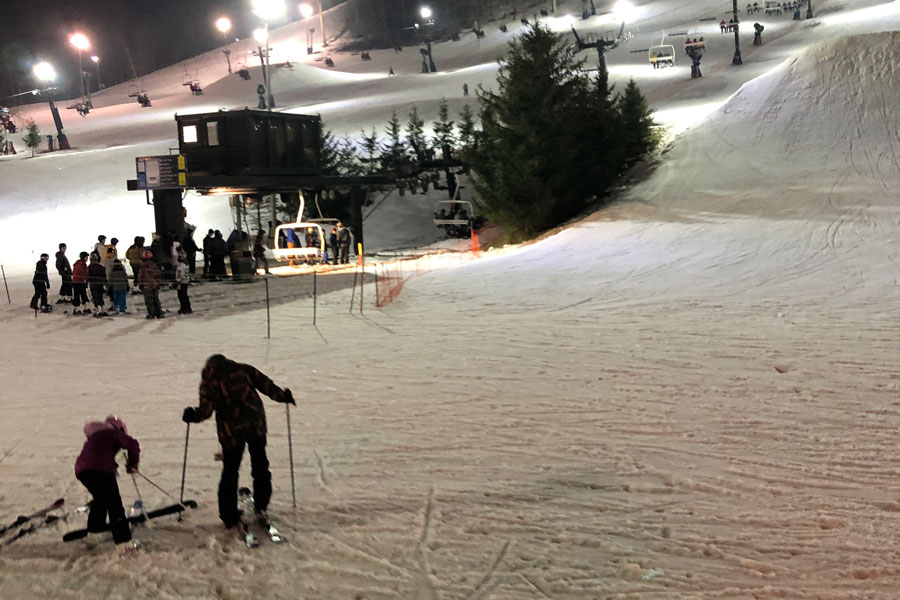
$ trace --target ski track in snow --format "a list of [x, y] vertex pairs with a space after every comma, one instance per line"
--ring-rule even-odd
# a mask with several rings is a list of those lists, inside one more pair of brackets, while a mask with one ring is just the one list
[[[695, 101], [732, 84], [730, 101], [676, 139], [655, 171], [612, 205], [534, 244], [485, 252], [482, 259], [412, 278], [392, 305], [376, 311], [368, 278], [365, 315], [349, 314], [352, 280], [346, 272], [319, 277], [317, 327], [313, 327], [310, 277], [270, 279], [272, 338], [267, 340], [264, 286], [220, 283], [191, 288], [196, 315], [147, 322], [138, 297], [128, 297], [133, 316], [108, 320], [32, 314], [23, 309], [31, 286], [23, 275], [11, 278], [12, 306], [0, 308], [0, 410], [0, 524], [63, 495], [73, 507], [88, 499], [71, 472], [86, 419], [118, 413], [142, 445], [142, 473], [177, 495], [185, 440], [180, 410], [195, 402], [203, 359], [217, 351], [254, 364], [294, 393], [299, 405], [291, 411], [298, 507], [292, 509], [285, 411], [267, 400], [274, 520], [288, 541], [251, 550], [219, 524], [214, 500], [220, 467], [213, 423], [191, 428], [185, 497], [199, 500], [200, 508], [135, 531], [144, 551], [125, 559], [106, 546], [89, 553], [50, 529], [0, 551], [0, 599], [377, 599], [596, 598], [689, 600], [718, 598], [893, 599], [900, 579], [900, 469], [894, 454], [900, 417], [896, 297], [900, 211], [893, 194], [900, 182], [895, 104], [899, 89], [897, 12], [844, 26], [772, 20], [773, 40], [752, 52], [741, 72], [715, 66], [731, 58], [724, 38], [711, 37], [704, 81], [648, 83], [652, 90]], [[3, 192], [2, 241], [29, 218], [23, 178], [15, 193]], [[684, 14], [662, 0], [646, 5], [658, 15], [652, 26], [682, 31]], [[382, 223], [419, 210], [398, 198], [388, 198]], [[819, 15], [853, 14], [843, 2], [817, 1]], [[695, 14], [724, 14], [725, 2], [690, 2]], [[462, 80], [450, 73], [426, 94], [438, 97]], [[313, 98], [324, 103], [328, 86], [347, 86], [325, 74]], [[171, 502], [153, 488], [143, 491], [148, 506]], [[489, 56], [499, 34], [493, 33], [477, 57]], [[647, 23], [635, 45], [657, 36]], [[400, 231], [390, 242], [428, 237]], [[132, 490], [122, 475], [122, 492], [128, 506]], [[244, 460], [240, 482], [249, 483], [249, 460]], [[174, 308], [174, 292], [164, 292], [163, 306]], [[612, 52], [609, 61], [642, 59]], [[385, 104], [365, 108], [383, 118]], [[337, 121], [350, 132], [357, 121]]]

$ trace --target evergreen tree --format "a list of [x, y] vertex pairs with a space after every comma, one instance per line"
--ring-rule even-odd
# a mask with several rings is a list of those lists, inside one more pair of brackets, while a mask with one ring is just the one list
[[408, 157], [405, 144], [402, 138], [402, 131], [400, 122], [395, 110], [386, 130], [388, 141], [384, 144], [380, 159], [381, 165], [383, 170], [393, 175], [398, 175], [401, 171], [408, 163]]
[[468, 159], [482, 206], [490, 219], [526, 235], [533, 235], [577, 214], [596, 190], [597, 182], [593, 180], [593, 148], [606, 142], [585, 133], [584, 129], [590, 127], [591, 85], [569, 44], [544, 26], [537, 23], [510, 44], [507, 63], [501, 67], [498, 77], [499, 93], [480, 92], [482, 129], [478, 146], [469, 152]]
[[323, 175], [339, 175], [339, 152], [338, 143], [330, 130], [326, 131], [324, 128], [320, 128], [320, 153], [319, 160], [320, 170]]
[[362, 149], [367, 157], [362, 160], [366, 163], [366, 172], [371, 173], [375, 172], [376, 168], [376, 154], [378, 151], [380, 143], [376, 130], [373, 128], [371, 135], [367, 135], [363, 129], [362, 134]]
[[645, 98], [635, 82], [631, 80], [625, 89], [624, 95], [618, 99], [617, 106], [621, 121], [623, 154], [626, 161], [633, 162], [639, 159], [654, 147], [652, 114]]
[[457, 127], [459, 144], [463, 153], [471, 150], [475, 145], [477, 134], [477, 127], [474, 114], [469, 104], [465, 104], [459, 114], [459, 122]]
[[38, 127], [34, 120], [28, 120], [26, 123], [26, 134], [23, 138], [23, 142], [27, 148], [31, 149], [32, 153], [32, 157], [34, 157], [36, 149], [40, 146], [42, 138]]
[[439, 107], [439, 112], [438, 119], [433, 125], [435, 144], [443, 148], [445, 146], [452, 148], [455, 143], [454, 126], [454, 122], [449, 119], [449, 107], [445, 98], [442, 98]]
[[424, 133], [424, 122], [418, 114], [417, 108], [414, 104], [409, 114], [409, 120], [405, 129], [407, 142], [418, 162], [424, 160], [426, 152], [426, 141]]

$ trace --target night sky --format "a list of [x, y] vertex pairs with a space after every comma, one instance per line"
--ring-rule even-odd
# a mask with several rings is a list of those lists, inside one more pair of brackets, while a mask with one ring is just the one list
[[[31, 75], [32, 64], [43, 59], [53, 63], [61, 77], [59, 85], [73, 95], [78, 91], [78, 52], [68, 44], [70, 33], [81, 31], [91, 39], [93, 47], [84, 54], [87, 61], [92, 53], [101, 57], [101, 80], [108, 85], [136, 77], [223, 44], [223, 37], [213, 26], [214, 19], [225, 13], [235, 22], [231, 37], [246, 37], [257, 23], [250, 10], [250, 0], [2, 0], [0, 4], [3, 26], [0, 30], [0, 104], [12, 104], [1, 99], [11, 94], [32, 89], [38, 85]], [[86, 69], [92, 76], [92, 88], [96, 89], [96, 67], [89, 61]]]

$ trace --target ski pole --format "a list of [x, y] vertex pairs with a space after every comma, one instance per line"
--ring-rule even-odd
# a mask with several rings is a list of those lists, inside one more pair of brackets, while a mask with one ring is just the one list
[[3, 277], [4, 283], [5, 286], [9, 304], [11, 304], [11, 299], [8, 286], [7, 281], [5, 274], [5, 269], [1, 264], [0, 266], [0, 270], [2, 270]]
[[290, 471], [291, 475], [292, 497], [293, 507], [296, 508], [296, 496], [295, 485], [294, 468], [292, 446], [291, 424], [290, 415], [290, 404], [285, 403], [286, 409], [287, 423], [289, 447]]
[[143, 520], [146, 524], [148, 528], [152, 528], [150, 520], [147, 516], [147, 511], [142, 499], [137, 483], [134, 473], [131, 474], [138, 499], [141, 505]]
[[[140, 472], [136, 473], [139, 475], [154, 487], [160, 491], [165, 495], [173, 500], [177, 500], [172, 494], [168, 492], [150, 479], [147, 476]], [[182, 501], [177, 502], [182, 506], [193, 507], [194, 501]]]
[[184, 457], [182, 476], [181, 486], [181, 490], [179, 502], [183, 505], [184, 501], [183, 496], [185, 483], [186, 465], [188, 450], [189, 433], [190, 427], [190, 423], [186, 423], [186, 435]]

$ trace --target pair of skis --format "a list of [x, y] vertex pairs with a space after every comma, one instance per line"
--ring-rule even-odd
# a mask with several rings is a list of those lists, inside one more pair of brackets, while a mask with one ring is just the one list
[[67, 515], [55, 515], [51, 513], [62, 508], [66, 502], [63, 498], [59, 498], [51, 504], [28, 515], [22, 515], [18, 517], [12, 522], [0, 529], [0, 536], [10, 535], [0, 542], [0, 548], [7, 546], [18, 540], [47, 526], [55, 524], [61, 520], [65, 520]]
[[[251, 529], [249, 524], [241, 518], [238, 525], [241, 537], [247, 547], [252, 548], [260, 547], [260, 542], [258, 537]], [[239, 502], [245, 513], [250, 515], [255, 514], [255, 505], [251, 490], [246, 487], [239, 488]], [[257, 520], [257, 524], [264, 530], [272, 543], [279, 544], [284, 543], [285, 539], [271, 522], [267, 520], [261, 522]]]
[[[197, 501], [189, 500], [185, 500], [184, 502], [170, 505], [148, 512], [142, 512], [128, 517], [127, 521], [131, 524], [138, 524], [153, 519], [172, 514], [178, 514], [189, 508], [197, 508]], [[87, 528], [67, 532], [63, 537], [63, 542], [68, 542], [85, 538], [88, 532]], [[102, 531], [109, 531], [109, 523], [106, 523]]]

